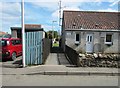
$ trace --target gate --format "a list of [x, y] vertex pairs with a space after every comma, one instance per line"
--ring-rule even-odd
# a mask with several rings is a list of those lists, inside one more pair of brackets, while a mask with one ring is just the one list
[[41, 31], [31, 31], [33, 32], [29, 31], [31, 32], [26, 32], [25, 35], [25, 64], [28, 65], [42, 64], [42, 46], [43, 32]]

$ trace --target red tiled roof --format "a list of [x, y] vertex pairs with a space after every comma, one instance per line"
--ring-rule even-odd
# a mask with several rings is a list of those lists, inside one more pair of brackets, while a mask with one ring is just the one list
[[[25, 30], [32, 30], [30, 29], [35, 30], [41, 29], [42, 31], [43, 29], [43, 27], [42, 29], [40, 24], [25, 24]], [[21, 29], [21, 27], [11, 27], [11, 30], [17, 30]]]
[[25, 24], [25, 28], [41, 28], [41, 25], [39, 24]]
[[4, 32], [0, 31], [0, 35], [3, 35], [7, 33]]
[[81, 27], [84, 29], [112, 29], [116, 30], [115, 29], [117, 30], [120, 26], [118, 24], [118, 19], [120, 15], [118, 13], [120, 12], [101, 12], [85, 11], [64, 11], [63, 14], [63, 20], [65, 29], [81, 29]]

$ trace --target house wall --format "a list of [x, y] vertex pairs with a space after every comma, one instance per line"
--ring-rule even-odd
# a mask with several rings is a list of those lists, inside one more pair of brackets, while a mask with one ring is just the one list
[[[98, 53], [98, 52], [105, 53], [120, 53], [120, 49], [118, 48], [118, 44], [120, 44], [120, 41], [117, 39], [120, 38], [120, 33], [116, 32], [86, 32], [82, 31], [83, 32], [77, 31], [66, 31], [65, 34], [66, 35], [65, 38], [66, 39], [65, 44], [72, 48], [78, 52], [81, 53], [85, 53], [86, 51], [86, 36], [88, 33], [92, 33], [93, 35], [93, 39], [94, 39], [93, 43], [94, 47], [93, 48], [93, 52]], [[110, 46], [105, 44], [105, 40], [106, 36], [107, 33], [113, 34], [112, 40], [113, 42], [112, 46], [111, 44]], [[75, 42], [75, 34], [78, 33], [80, 34], [80, 44], [76, 45]]]
[[[78, 52], [85, 53], [85, 52], [86, 38], [83, 36], [86, 36], [86, 33], [78, 31], [66, 31], [66, 43], [65, 41], [66, 45], [67, 45], [72, 48]], [[80, 35], [80, 44], [76, 45], [75, 42], [75, 37], [76, 33], [79, 33]]]
[[119, 31], [118, 40], [118, 49], [120, 55], [120, 33]]
[[120, 33], [113, 33], [113, 44], [110, 46], [109, 46], [105, 44], [104, 47], [104, 53], [119, 53], [119, 48], [118, 50], [119, 45], [118, 47], [118, 42], [119, 38], [118, 40], [119, 34]]
[[12, 37], [17, 38], [17, 31], [15, 30], [11, 30], [11, 33]]

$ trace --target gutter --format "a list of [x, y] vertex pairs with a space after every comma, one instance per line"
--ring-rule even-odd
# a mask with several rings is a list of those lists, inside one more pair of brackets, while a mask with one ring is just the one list
[[65, 29], [65, 31], [87, 31], [91, 32], [89, 31], [98, 32], [120, 32], [120, 29], [113, 30], [111, 29]]

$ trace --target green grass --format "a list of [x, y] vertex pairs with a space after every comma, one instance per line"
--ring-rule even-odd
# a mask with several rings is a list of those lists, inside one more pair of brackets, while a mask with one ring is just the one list
[[59, 44], [58, 43], [54, 43], [53, 46], [54, 47], [59, 47]]
[[2, 59], [0, 57], [0, 62], [2, 62]]

